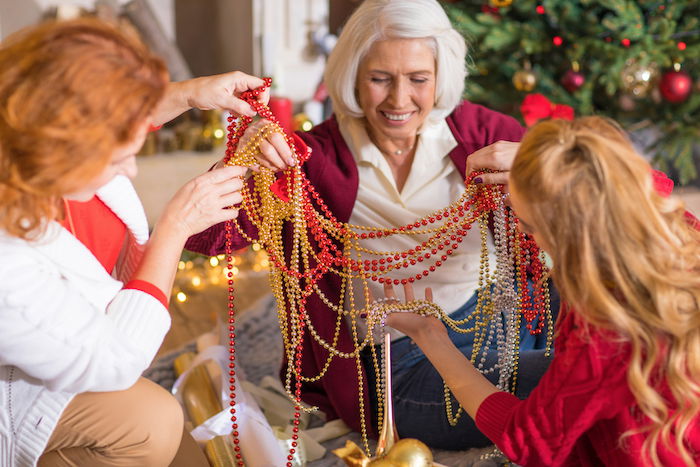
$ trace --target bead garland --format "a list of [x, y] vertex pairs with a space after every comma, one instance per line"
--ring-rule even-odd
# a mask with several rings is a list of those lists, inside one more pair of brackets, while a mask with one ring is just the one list
[[[437, 317], [456, 332], [475, 334], [471, 361], [483, 373], [499, 371], [499, 389], [514, 391], [518, 369], [519, 321], [523, 317], [531, 334], [539, 334], [548, 324], [547, 349], [551, 346], [551, 318], [548, 289], [543, 279], [546, 275], [536, 243], [517, 229], [517, 219], [505, 205], [499, 186], [472, 184], [476, 172], [465, 179], [466, 190], [457, 201], [407, 225], [391, 228], [362, 226], [339, 222], [300, 168], [311, 155], [310, 150], [301, 155], [291, 138], [286, 135], [269, 109], [257, 99], [271, 84], [271, 78], [264, 78], [265, 85], [241, 95], [268, 123], [239, 147], [243, 134], [253, 120], [249, 117], [229, 118], [226, 164], [248, 166], [257, 165], [256, 155], [262, 142], [274, 133], [282, 135], [296, 158], [296, 164], [284, 171], [281, 178], [262, 166], [252, 177], [252, 183], [244, 185], [242, 207], [259, 233], [256, 240], [245, 234], [236, 219], [226, 222], [225, 237], [228, 282], [230, 406], [234, 448], [238, 465], [244, 465], [239, 445], [235, 395], [235, 318], [232, 252], [233, 228], [248, 241], [259, 243], [268, 253], [270, 261], [270, 284], [278, 305], [278, 318], [288, 364], [285, 379], [285, 390], [295, 406], [292, 439], [287, 465], [291, 467], [297, 447], [301, 411], [315, 410], [302, 405], [301, 383], [317, 381], [324, 376], [334, 358], [354, 358], [357, 366], [363, 447], [369, 452], [365, 415], [361, 350], [370, 345], [374, 372], [380, 376], [379, 366], [386, 364], [376, 356], [374, 330], [383, 330], [386, 317], [391, 312], [410, 311]], [[443, 265], [458, 248], [476, 222], [481, 240], [481, 256], [476, 310], [463, 320], [454, 320], [436, 305], [424, 300], [370, 302], [367, 281], [402, 285], [422, 280]], [[315, 293], [327, 307], [337, 313], [333, 338], [327, 341], [318, 333], [306, 312], [307, 300]], [[303, 375], [301, 369], [304, 338], [312, 338], [330, 353], [318, 375]], [[396, 235], [429, 237], [406, 251], [379, 251], [362, 247], [361, 241]], [[336, 274], [342, 279], [338, 304], [323, 294], [317, 284], [325, 274]], [[337, 346], [343, 319], [348, 319], [354, 346], [352, 352], [342, 352]], [[487, 242], [489, 216], [492, 216], [497, 263], [494, 272], [490, 271]], [[463, 408], [453, 411], [449, 389], [445, 385], [445, 409], [450, 424], [456, 425]], [[401, 279], [386, 277], [416, 264], [426, 264], [425, 270]], [[499, 360], [492, 368], [484, 369], [485, 355], [495, 339]], [[356, 309], [353, 279], [361, 279], [365, 308]], [[293, 226], [292, 244], [285, 255], [282, 231], [285, 222]], [[384, 402], [382, 380], [377, 378], [379, 426]], [[368, 331], [363, 337], [358, 334], [358, 319], [365, 319]], [[530, 296], [527, 285], [528, 272], [537, 285]], [[460, 327], [472, 319], [476, 324], [470, 328]]]

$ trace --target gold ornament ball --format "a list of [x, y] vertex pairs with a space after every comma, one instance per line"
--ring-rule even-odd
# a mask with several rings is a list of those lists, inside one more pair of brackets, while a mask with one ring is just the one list
[[510, 6], [512, 4], [512, 0], [490, 0], [491, 5], [499, 8], [504, 7]]
[[431, 467], [433, 464], [433, 457], [431, 451], [425, 444], [418, 440], [407, 438], [398, 441], [388, 452], [386, 458], [391, 461], [393, 466], [398, 467]]
[[513, 76], [512, 80], [513, 84], [518, 91], [528, 92], [532, 91], [535, 87], [537, 83], [537, 79], [535, 75], [532, 71], [528, 70], [518, 70]]
[[390, 460], [386, 457], [383, 457], [373, 460], [368, 463], [368, 467], [396, 467], [396, 465]]
[[653, 88], [658, 76], [658, 69], [657, 65], [653, 63], [644, 65], [641, 65], [637, 59], [631, 59], [626, 62], [621, 74], [621, 87], [624, 92], [636, 98], [645, 98]]
[[313, 124], [309, 118], [307, 114], [302, 112], [297, 114], [293, 116], [293, 129], [296, 131], [309, 131], [313, 126]]

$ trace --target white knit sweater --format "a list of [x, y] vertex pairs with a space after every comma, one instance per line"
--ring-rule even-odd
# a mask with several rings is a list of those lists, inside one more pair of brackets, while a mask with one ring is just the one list
[[98, 191], [98, 196], [128, 227], [128, 237], [115, 269], [115, 278], [111, 277], [88, 249], [58, 223], [53, 222], [39, 241], [28, 242], [0, 232], [0, 364], [0, 467], [35, 466], [65, 407], [75, 395], [83, 392], [123, 390], [132, 386], [150, 363], [170, 325], [169, 313], [156, 298], [139, 290], [122, 290], [122, 281], [130, 278], [142, 256], [148, 236], [148, 228], [143, 208], [130, 182], [124, 177], [118, 177]]

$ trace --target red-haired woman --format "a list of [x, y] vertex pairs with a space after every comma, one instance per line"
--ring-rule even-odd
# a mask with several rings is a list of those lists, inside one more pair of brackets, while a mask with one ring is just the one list
[[0, 46], [0, 257], [0, 419], [0, 465], [88, 466], [145, 465], [207, 465], [200, 450], [183, 430], [183, 415], [177, 402], [167, 391], [139, 376], [152, 359], [170, 325], [168, 298], [183, 245], [189, 236], [237, 214], [230, 206], [240, 203], [241, 169], [234, 167], [213, 170], [184, 185], [168, 203], [150, 238], [143, 208], [128, 178], [136, 174], [135, 157], [151, 125], [158, 125], [193, 106], [201, 108], [222, 108], [251, 115], [254, 111], [236, 96], [239, 92], [263, 85], [262, 80], [238, 72], [169, 84], [164, 64], [136, 39], [96, 19], [39, 24], [7, 38]]

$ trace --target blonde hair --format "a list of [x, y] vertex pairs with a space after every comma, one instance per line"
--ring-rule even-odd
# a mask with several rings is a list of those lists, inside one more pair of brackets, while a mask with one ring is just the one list
[[[512, 167], [511, 184], [530, 209], [532, 224], [548, 247], [554, 262], [553, 277], [562, 296], [588, 324], [613, 331], [632, 348], [627, 381], [640, 409], [649, 419], [649, 425], [639, 430], [646, 436], [643, 447], [646, 460], [660, 466], [657, 447], [660, 442], [677, 452], [687, 465], [696, 465], [685, 441], [687, 430], [697, 416], [700, 404], [700, 234], [686, 222], [683, 203], [673, 197], [663, 198], [655, 190], [649, 164], [639, 155], [616, 124], [600, 117], [587, 117], [575, 121], [553, 120], [540, 123], [526, 133]], [[668, 389], [672, 399], [664, 397]]]
[[466, 76], [466, 59], [467, 47], [464, 39], [452, 26], [445, 12], [436, 0], [365, 0], [351, 16], [345, 25], [335, 46], [328, 59], [324, 76], [325, 83], [337, 114], [359, 118], [365, 116], [357, 100], [355, 89], [358, 71], [361, 62], [375, 42], [387, 39], [424, 39], [433, 52], [436, 62], [436, 104], [427, 120], [434, 122], [444, 118], [451, 113], [461, 100]]
[[105, 169], [115, 148], [131, 141], [163, 95], [167, 81], [167, 70], [162, 60], [150, 53], [139, 40], [102, 21], [86, 18], [59, 22], [52, 21], [24, 29], [4, 40], [0, 47], [0, 228], [15, 237], [30, 238], [41, 232], [47, 220], [55, 219], [61, 213], [56, 207], [61, 196], [82, 188]]

